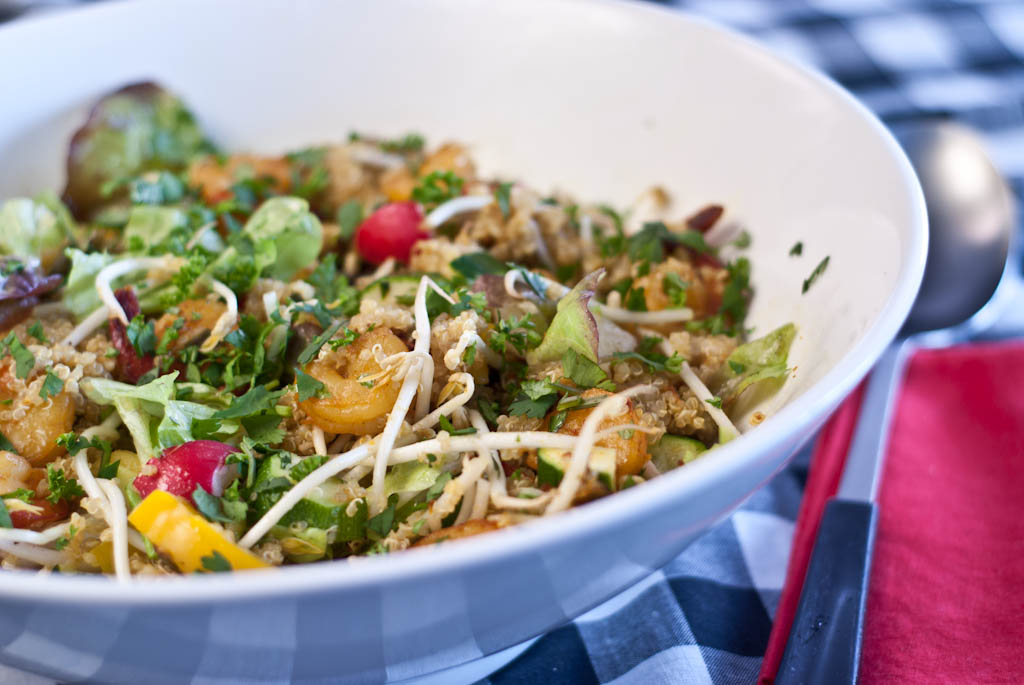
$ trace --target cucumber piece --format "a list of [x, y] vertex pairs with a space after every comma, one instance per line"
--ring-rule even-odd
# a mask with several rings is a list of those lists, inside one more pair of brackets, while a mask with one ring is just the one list
[[403, 494], [424, 491], [431, 487], [441, 474], [440, 469], [419, 461], [410, 461], [393, 466], [386, 476], [384, 482], [385, 498], [395, 493]]
[[692, 461], [708, 450], [703, 443], [693, 438], [688, 437], [665, 434], [659, 441], [648, 448], [651, 456], [651, 460], [661, 473], [671, 470]]
[[278, 525], [270, 529], [270, 536], [280, 541], [283, 553], [289, 560], [298, 563], [307, 563], [324, 558], [327, 554], [329, 548], [327, 531], [319, 528], [309, 528], [299, 531], [294, 531], [287, 527]]
[[[539, 483], [555, 486], [559, 485], [571, 460], [571, 451], [553, 448], [539, 448], [538, 453], [538, 470], [537, 475]], [[616, 450], [604, 447], [594, 447], [591, 452], [588, 461], [589, 470], [610, 490], [614, 491], [616, 464]]]
[[366, 286], [360, 293], [360, 299], [369, 299], [388, 304], [402, 304], [407, 306], [412, 304], [411, 300], [415, 295], [420, 279], [419, 277], [410, 275], [395, 275], [383, 277]]
[[[278, 525], [286, 528], [295, 522], [304, 522], [309, 528], [326, 530], [336, 526], [335, 542], [341, 542], [364, 539], [367, 516], [366, 500], [358, 499], [353, 516], [347, 513], [350, 502], [344, 485], [339, 481], [330, 479], [314, 489], [282, 518]], [[261, 460], [252, 490], [257, 493], [250, 506], [250, 523], [254, 523], [268, 511], [294, 483], [290, 477], [290, 468], [284, 467], [278, 455], [271, 455]]]

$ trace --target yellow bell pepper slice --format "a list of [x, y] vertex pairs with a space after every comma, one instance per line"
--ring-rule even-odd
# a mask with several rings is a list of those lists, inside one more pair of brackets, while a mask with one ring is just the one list
[[114, 574], [115, 570], [113, 555], [113, 545], [109, 540], [98, 544], [92, 548], [91, 552], [97, 564], [102, 572], [106, 574]]
[[161, 551], [169, 557], [181, 572], [188, 573], [218, 570], [227, 570], [224, 561], [234, 570], [266, 568], [270, 566], [253, 554], [228, 540], [189, 505], [177, 497], [161, 490], [154, 490], [128, 515], [129, 522]]

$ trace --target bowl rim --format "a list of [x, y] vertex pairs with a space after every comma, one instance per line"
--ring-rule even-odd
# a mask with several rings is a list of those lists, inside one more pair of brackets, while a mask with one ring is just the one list
[[[893, 160], [903, 185], [900, 189], [909, 206], [911, 229], [894, 290], [889, 295], [878, 316], [851, 349], [819, 380], [757, 428], [757, 439], [742, 437], [721, 447], [715, 460], [702, 460], [645, 483], [643, 487], [626, 490], [557, 515], [560, 525], [529, 522], [473, 539], [472, 544], [445, 545], [445, 549], [423, 548], [384, 558], [358, 558], [344, 562], [323, 562], [259, 572], [188, 577], [140, 578], [121, 584], [105, 576], [40, 574], [32, 571], [4, 571], [0, 589], [0, 599], [96, 606], [162, 606], [232, 602], [372, 587], [476, 567], [555, 547], [569, 539], [598, 532], [601, 528], [626, 520], [643, 518], [644, 512], [718, 484], [768, 450], [807, 433], [819, 418], [815, 407], [836, 407], [866, 374], [896, 336], [915, 299], [924, 271], [928, 239], [927, 216], [923, 194], [912, 166], [891, 133], [872, 112], [827, 75], [776, 52], [752, 38], [712, 20], [682, 10], [620, 0], [556, 0], [564, 5], [596, 5], [647, 21], [686, 24], [716, 34], [812, 85], [855, 113], [876, 134]], [[9, 33], [78, 21], [82, 15], [140, 11], [132, 6], [146, 3], [106, 3], [28, 18], [0, 27], [0, 38]]]

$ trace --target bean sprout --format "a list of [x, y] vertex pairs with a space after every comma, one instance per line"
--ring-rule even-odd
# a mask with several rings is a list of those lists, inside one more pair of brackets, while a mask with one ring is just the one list
[[429, 213], [424, 220], [424, 224], [431, 229], [436, 229], [457, 215], [469, 212], [479, 211], [493, 202], [493, 197], [489, 195], [466, 195], [449, 200], [441, 204]]
[[92, 312], [69, 333], [60, 343], [75, 347], [105, 323], [108, 321], [108, 309], [106, 305], [102, 305]]
[[213, 350], [220, 341], [227, 335], [238, 320], [238, 302], [235, 293], [223, 283], [211, 278], [211, 289], [223, 298], [227, 306], [226, 310], [217, 320], [212, 330], [200, 348], [200, 352], [207, 353]]
[[182, 258], [167, 256], [161, 257], [137, 257], [119, 260], [102, 268], [96, 276], [95, 285], [101, 301], [105, 304], [109, 314], [117, 318], [126, 325], [130, 322], [113, 292], [112, 284], [114, 280], [131, 272], [143, 270], [156, 270], [166, 272], [170, 272], [180, 267], [183, 262]]

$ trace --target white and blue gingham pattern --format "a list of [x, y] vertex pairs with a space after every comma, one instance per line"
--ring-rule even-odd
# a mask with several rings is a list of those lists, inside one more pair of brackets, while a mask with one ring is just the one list
[[[633, 588], [537, 641], [521, 657], [484, 681], [498, 685], [509, 683], [749, 683], [756, 680], [783, 581], [796, 517], [807, 472], [807, 451], [788, 469], [750, 499], [739, 512], [704, 535], [669, 565]], [[1024, 195], [1024, 2], [1007, 0], [679, 0], [668, 5], [687, 9], [747, 32], [772, 47], [833, 76], [894, 128], [926, 118], [955, 118], [982, 131], [996, 161], [1019, 195]], [[0, 667], [0, 683], [37, 683], [50, 682]]]
[[[741, 30], [794, 59], [828, 73], [856, 95], [894, 130], [924, 119], [951, 118], [977, 128], [985, 138], [996, 163], [1019, 197], [1024, 197], [1024, 2], [1011, 0], [679, 0], [664, 4], [689, 10]], [[618, 683], [624, 685], [659, 683], [755, 683], [783, 580], [809, 456], [805, 450], [789, 468], [727, 520], [702, 537], [663, 570], [632, 589], [539, 640], [517, 660], [488, 679], [492, 683]], [[1019, 330], [1019, 322], [1006, 321], [1006, 330]]]

